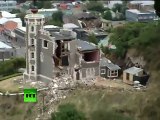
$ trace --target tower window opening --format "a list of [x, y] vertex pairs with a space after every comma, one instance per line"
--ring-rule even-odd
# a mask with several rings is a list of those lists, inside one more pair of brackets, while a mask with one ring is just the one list
[[43, 42], [43, 46], [44, 48], [48, 48], [48, 41], [44, 40]]
[[34, 52], [31, 53], [31, 58], [34, 58]]
[[34, 27], [32, 25], [31, 30], [33, 33], [34, 31]]
[[34, 66], [32, 64], [31, 69], [33, 73], [34, 70]]
[[31, 39], [31, 45], [34, 45], [34, 39]]

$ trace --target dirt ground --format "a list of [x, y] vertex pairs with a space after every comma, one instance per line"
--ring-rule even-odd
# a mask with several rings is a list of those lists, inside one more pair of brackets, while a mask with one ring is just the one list
[[18, 92], [19, 91], [19, 87], [22, 86], [14, 81], [21, 79], [22, 79], [22, 76], [16, 76], [18, 77], [9, 78], [11, 79], [4, 80], [0, 82], [0, 91], [3, 92], [7, 92], [5, 91], [12, 92]]
[[111, 79], [107, 79], [101, 78], [100, 77], [96, 79], [95, 84], [95, 85], [100, 87], [101, 86], [106, 87], [119, 88], [127, 89], [131, 89], [133, 87], [130, 85], [128, 85], [124, 83], [123, 82], [121, 79], [114, 79], [116, 80]]

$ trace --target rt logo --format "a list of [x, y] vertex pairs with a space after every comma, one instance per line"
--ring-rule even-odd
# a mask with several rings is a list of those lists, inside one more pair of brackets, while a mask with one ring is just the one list
[[24, 89], [24, 102], [37, 102], [37, 89]]

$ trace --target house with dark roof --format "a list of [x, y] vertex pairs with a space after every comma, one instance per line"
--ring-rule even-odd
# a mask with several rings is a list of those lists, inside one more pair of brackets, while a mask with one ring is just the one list
[[119, 71], [121, 68], [117, 65], [114, 64], [109, 60], [107, 58], [103, 57], [100, 61], [100, 76], [106, 78], [117, 78], [119, 75]]

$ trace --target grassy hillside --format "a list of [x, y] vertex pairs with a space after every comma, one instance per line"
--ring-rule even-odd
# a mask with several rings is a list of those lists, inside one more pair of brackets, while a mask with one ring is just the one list
[[0, 96], [0, 120], [33, 120], [33, 111], [32, 111], [34, 107], [32, 107], [36, 105], [34, 104], [29, 103], [24, 103], [23, 101], [23, 97], [21, 96]]

